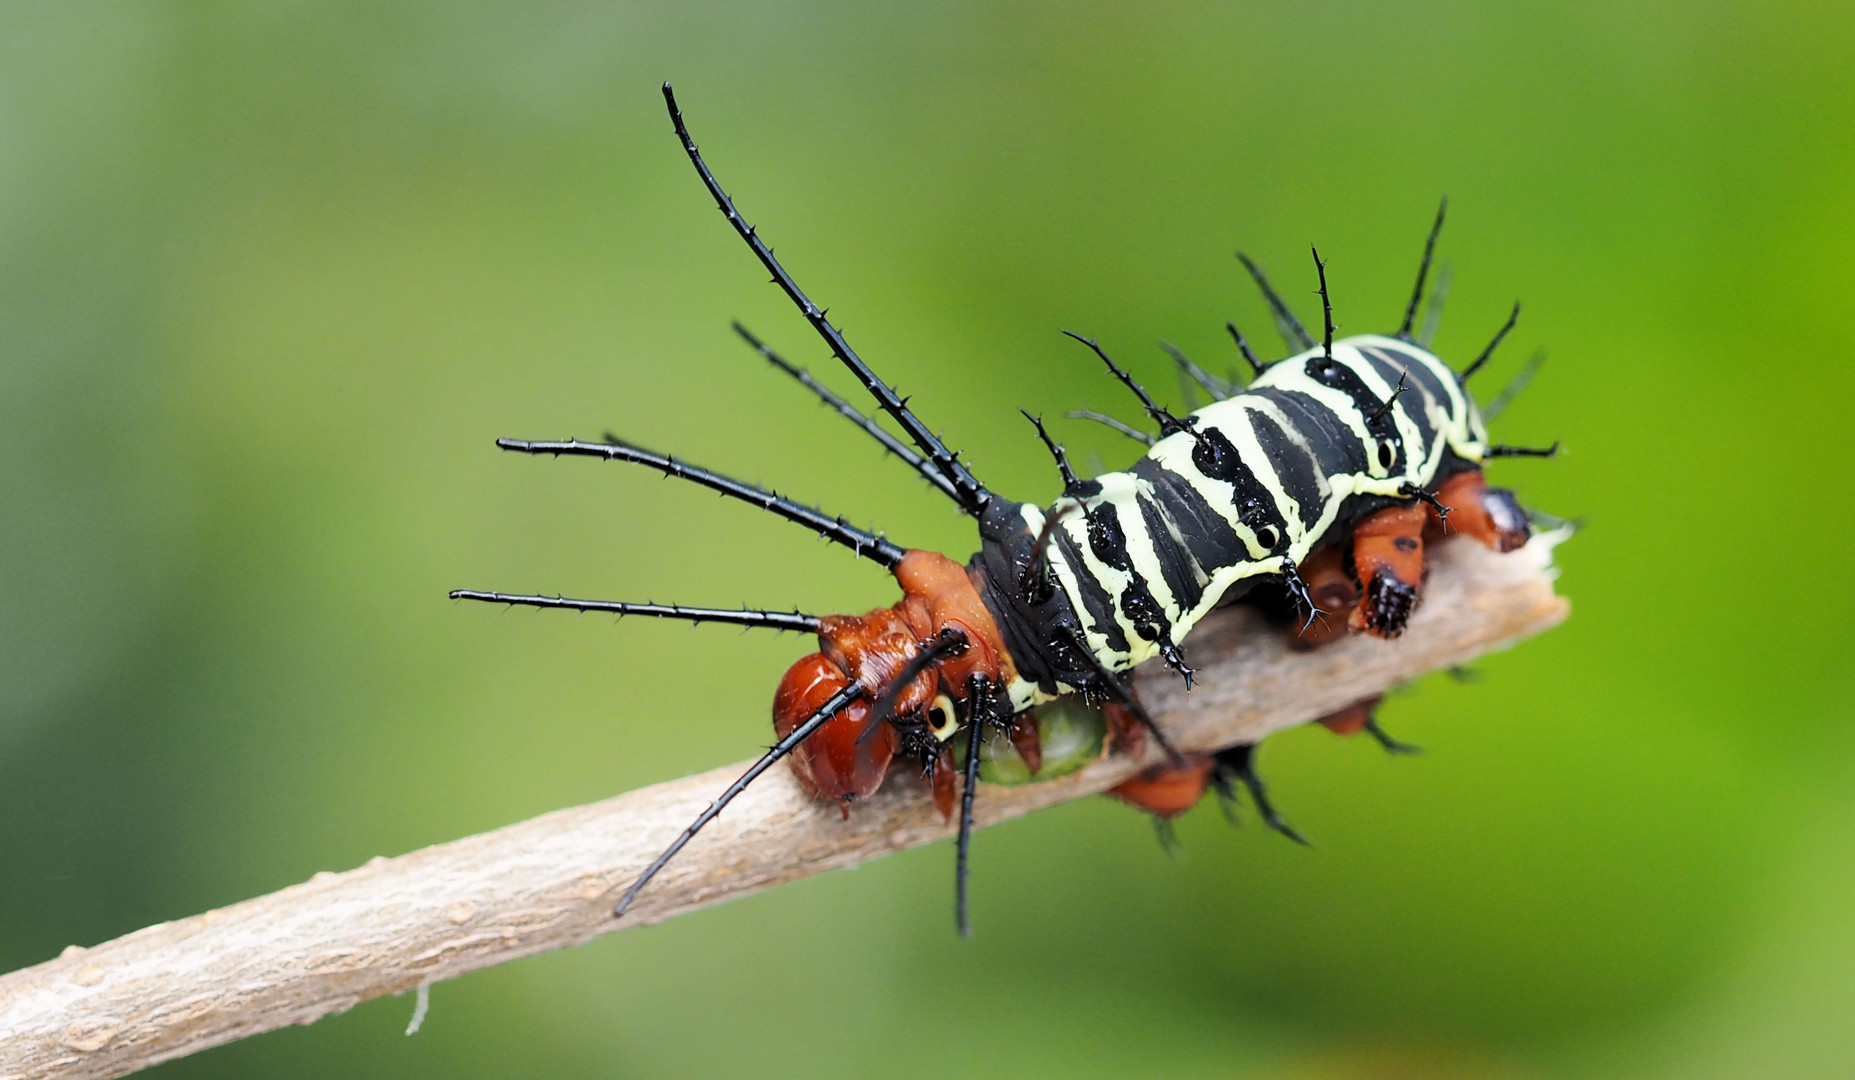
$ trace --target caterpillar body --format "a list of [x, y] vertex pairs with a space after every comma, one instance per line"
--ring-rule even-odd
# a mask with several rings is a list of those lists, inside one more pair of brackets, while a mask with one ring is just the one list
[[[709, 487], [805, 525], [891, 571], [904, 595], [894, 606], [855, 616], [717, 609], [457, 590], [452, 597], [814, 632], [821, 648], [792, 665], [776, 690], [772, 715], [779, 742], [716, 800], [627, 888], [615, 915], [745, 786], [783, 759], [809, 792], [844, 808], [874, 792], [899, 758], [924, 771], [944, 816], [960, 801], [956, 913], [966, 933], [966, 868], [975, 786], [983, 760], [1013, 759], [1019, 780], [1072, 770], [1102, 750], [1102, 736], [1047, 740], [1097, 717], [1109, 741], [1137, 753], [1150, 736], [1167, 752], [1169, 762], [1120, 786], [1114, 794], [1165, 819], [1185, 810], [1210, 787], [1226, 795], [1241, 781], [1270, 825], [1294, 836], [1269, 805], [1246, 745], [1208, 756], [1178, 754], [1141, 706], [1123, 675], [1156, 655], [1191, 684], [1184, 643], [1192, 627], [1213, 609], [1259, 589], [1285, 599], [1297, 614], [1291, 632], [1311, 646], [1349, 631], [1397, 637], [1422, 595], [1425, 540], [1458, 531], [1507, 552], [1529, 536], [1528, 517], [1510, 492], [1486, 486], [1481, 467], [1491, 457], [1554, 452], [1494, 446], [1466, 382], [1514, 325], [1513, 319], [1460, 375], [1411, 333], [1443, 213], [1439, 210], [1400, 332], [1335, 339], [1323, 265], [1314, 253], [1326, 315], [1318, 343], [1245, 258], [1286, 336], [1304, 351], [1268, 364], [1230, 327], [1255, 376], [1243, 390], [1174, 354], [1182, 369], [1216, 400], [1180, 418], [1160, 407], [1096, 342], [1071, 333], [1135, 394], [1161, 433], [1156, 437], [1108, 420], [1150, 448], [1130, 469], [1082, 480], [1040, 420], [1027, 414], [1064, 477], [1064, 494], [1045, 509], [992, 493], [867, 365], [778, 262], [708, 169], [666, 84], [665, 103], [688, 158], [729, 222], [838, 358], [908, 438], [904, 442], [737, 325], [743, 339], [876, 439], [976, 520], [981, 548], [964, 567], [936, 551], [914, 550], [764, 490], [607, 436], [603, 442], [497, 440], [505, 450], [628, 461]], [[1337, 731], [1377, 730], [1364, 704], [1325, 721]]]

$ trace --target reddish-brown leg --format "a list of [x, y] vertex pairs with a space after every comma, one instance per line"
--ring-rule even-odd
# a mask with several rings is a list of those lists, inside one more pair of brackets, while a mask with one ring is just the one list
[[944, 745], [936, 758], [932, 772], [931, 787], [936, 807], [945, 822], [950, 822], [953, 814], [956, 796], [956, 782], [958, 770], [954, 760], [951, 743]]
[[1010, 740], [1033, 777], [1041, 770], [1043, 758], [1040, 736], [1032, 712], [1026, 711], [1013, 718], [1013, 725], [1009, 734]]
[[1316, 721], [1337, 735], [1346, 736], [1354, 735], [1365, 729], [1372, 722], [1375, 710], [1382, 699], [1377, 695], [1351, 704]]
[[1530, 536], [1530, 528], [1524, 512], [1511, 492], [1505, 489], [1488, 487], [1481, 470], [1472, 470], [1451, 476], [1437, 491], [1437, 500], [1452, 508], [1446, 523], [1439, 520], [1434, 510], [1430, 511], [1429, 534], [1458, 533], [1471, 536], [1498, 552], [1510, 552], [1525, 544]]
[[1148, 734], [1144, 726], [1140, 724], [1131, 711], [1117, 703], [1109, 702], [1102, 706], [1108, 729], [1108, 747], [1131, 757], [1142, 757], [1145, 751]]
[[1192, 808], [1202, 797], [1208, 785], [1214, 761], [1210, 755], [1188, 755], [1183, 766], [1163, 764], [1149, 768], [1108, 790], [1109, 795], [1163, 819], [1175, 818]]
[[1399, 636], [1419, 601], [1426, 567], [1423, 550], [1423, 531], [1431, 511], [1426, 507], [1390, 507], [1367, 518], [1355, 528], [1351, 540], [1355, 570], [1363, 595], [1348, 622], [1349, 630], [1389, 638]]

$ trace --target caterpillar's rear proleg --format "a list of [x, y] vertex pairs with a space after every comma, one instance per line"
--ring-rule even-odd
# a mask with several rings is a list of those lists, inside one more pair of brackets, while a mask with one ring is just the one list
[[1460, 533], [1472, 536], [1497, 552], [1508, 553], [1524, 545], [1531, 535], [1526, 513], [1510, 490], [1488, 487], [1481, 470], [1471, 470], [1453, 475], [1441, 485], [1437, 493], [1438, 500], [1453, 509], [1445, 527], [1432, 511], [1430, 527], [1431, 537], [1443, 533]]
[[1184, 766], [1177, 767], [1163, 763], [1149, 768], [1108, 790], [1107, 794], [1162, 819], [1176, 818], [1195, 806], [1206, 790], [1214, 761], [1210, 755], [1189, 755]]
[[1364, 732], [1372, 736], [1388, 754], [1421, 754], [1421, 747], [1393, 738], [1376, 722], [1376, 710], [1382, 702], [1382, 695], [1374, 695], [1321, 718], [1316, 721], [1338, 735], [1349, 736]]

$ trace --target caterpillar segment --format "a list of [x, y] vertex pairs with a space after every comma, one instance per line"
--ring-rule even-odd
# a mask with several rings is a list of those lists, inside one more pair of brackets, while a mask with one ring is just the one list
[[[1234, 324], [1227, 325], [1250, 376], [1220, 378], [1168, 346], [1187, 394], [1212, 400], [1181, 417], [1161, 406], [1096, 340], [1071, 332], [1134, 397], [1157, 435], [1099, 412], [1070, 414], [1105, 423], [1145, 445], [1145, 454], [1127, 469], [1082, 479], [1040, 418], [1026, 413], [1062, 479], [1062, 494], [1046, 508], [994, 494], [861, 357], [774, 256], [709, 170], [666, 83], [663, 90], [673, 129], [699, 178], [742, 242], [904, 439], [738, 325], [734, 329], [764, 359], [866, 434], [976, 522], [980, 548], [964, 566], [939, 553], [910, 548], [779, 494], [607, 436], [604, 442], [497, 440], [508, 451], [628, 462], [703, 486], [804, 526], [892, 573], [902, 596], [894, 605], [854, 616], [725, 609], [458, 590], [456, 598], [815, 633], [819, 647], [789, 668], [773, 697], [775, 744], [627, 887], [615, 916], [746, 786], [783, 759], [807, 793], [848, 815], [900, 765], [922, 777], [943, 817], [958, 816], [955, 922], [967, 934], [967, 868], [978, 779], [1018, 783], [1071, 773], [1108, 752], [1140, 757], [1154, 744], [1167, 758], [1111, 792], [1165, 820], [1186, 811], [1209, 789], [1233, 805], [1241, 789], [1270, 827], [1300, 841], [1270, 803], [1250, 744], [1207, 754], [1181, 754], [1140, 703], [1128, 679], [1134, 667], [1157, 656], [1190, 687], [1195, 674], [1184, 649], [1192, 628], [1215, 608], [1240, 600], [1283, 609], [1295, 644], [1312, 649], [1352, 632], [1395, 639], [1422, 599], [1426, 546], [1459, 531], [1504, 552], [1526, 542], [1528, 517], [1511, 492], [1487, 486], [1481, 468], [1490, 458], [1555, 452], [1493, 446], [1465, 382], [1514, 326], [1512, 319], [1461, 376], [1412, 336], [1444, 211], [1439, 209], [1400, 331], [1335, 339], [1324, 262], [1314, 253], [1324, 317], [1318, 342], [1248, 256], [1239, 255], [1294, 355], [1264, 363]], [[1398, 750], [1371, 719], [1375, 698], [1321, 721], [1340, 734], [1367, 731]], [[1421, 339], [1427, 341], [1441, 303], [1433, 292]]]

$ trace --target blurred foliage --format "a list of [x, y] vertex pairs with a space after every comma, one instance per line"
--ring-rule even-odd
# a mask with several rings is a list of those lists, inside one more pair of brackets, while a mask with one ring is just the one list
[[[1158, 338], [1225, 365], [1224, 319], [1267, 327], [1230, 254], [1240, 242], [1307, 303], [1310, 239], [1326, 254], [1343, 333], [1395, 326], [1437, 194], [1453, 198], [1443, 253], [1456, 275], [1439, 349], [1472, 356], [1520, 295], [1527, 318], [1479, 389], [1486, 396], [1539, 345], [1553, 360], [1496, 430], [1508, 442], [1566, 441], [1562, 461], [1501, 463], [1499, 480], [1589, 527], [1561, 553], [1572, 622], [1484, 665], [1475, 685], [1428, 679], [1385, 709], [1387, 727], [1430, 748], [1414, 761], [1308, 730], [1270, 740], [1261, 763], [1312, 852], [1201, 810], [1180, 825], [1186, 857], [1168, 863], [1137, 814], [1097, 799], [988, 831], [977, 840], [976, 940], [951, 934], [951, 851], [936, 847], [438, 987], [423, 1033], [401, 1038], [411, 1001], [392, 1000], [162, 1067], [161, 1076], [883, 1075], [1708, 1076], [1839, 1074], [1855, 1051], [1855, 744], [1851, 740], [1850, 260], [1855, 246], [1855, 8], [1821, 3], [1305, 4], [36, 4], [0, 13], [0, 969], [398, 852], [743, 757], [765, 740], [767, 700], [800, 640], [447, 604], [456, 585], [857, 611], [892, 598], [881, 574], [783, 524], [636, 470], [498, 454], [490, 438], [622, 432], [963, 557], [971, 526], [732, 339], [731, 316], [850, 389], [710, 206], [669, 133], [656, 85], [671, 77], [714, 166], [800, 278], [996, 489], [1042, 501], [1058, 484], [1017, 408], [1132, 410], [1059, 326], [1094, 333], [1154, 386], [1171, 386]], [[1118, 468], [1135, 448], [1075, 424], [1061, 432], [1080, 461]]]

